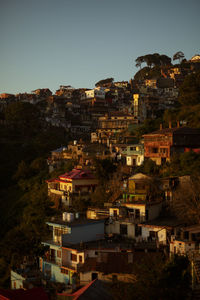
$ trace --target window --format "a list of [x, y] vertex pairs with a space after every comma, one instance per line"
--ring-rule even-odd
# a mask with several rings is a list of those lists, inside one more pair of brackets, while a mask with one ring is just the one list
[[144, 190], [145, 188], [145, 184], [143, 183], [135, 183], [135, 189], [138, 190]]
[[136, 147], [130, 147], [130, 151], [136, 151]]
[[120, 224], [120, 234], [125, 235], [127, 235], [127, 225], [125, 224]]
[[83, 261], [83, 259], [81, 255], [79, 255], [79, 262], [82, 263]]
[[61, 273], [66, 274], [68, 275], [69, 271], [67, 269], [61, 268]]
[[158, 153], [158, 148], [152, 148], [152, 153]]
[[59, 250], [57, 250], [57, 257], [60, 258], [61, 258], [61, 251]]
[[136, 219], [140, 218], [140, 210], [139, 209], [135, 209], [135, 217]]
[[71, 254], [71, 260], [76, 262], [77, 260], [77, 255], [72, 253]]
[[160, 153], [164, 153], [163, 154], [167, 153], [167, 148], [160, 148]]
[[136, 237], [141, 235], [142, 230], [143, 229], [136, 224], [135, 225], [135, 235]]

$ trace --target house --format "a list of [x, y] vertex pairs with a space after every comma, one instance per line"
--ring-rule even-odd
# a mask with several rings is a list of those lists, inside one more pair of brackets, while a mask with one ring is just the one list
[[90, 219], [104, 219], [109, 217], [109, 209], [107, 208], [102, 208], [92, 207], [88, 207], [86, 214], [87, 218]]
[[73, 293], [69, 294], [69, 293], [62, 292], [64, 293], [57, 293], [57, 299], [59, 300], [66, 299], [66, 297], [68, 297], [67, 299], [73, 299], [86, 300], [91, 299], [100, 300], [104, 299], [105, 300], [112, 300], [113, 298], [108, 289], [103, 283], [103, 282], [97, 279], [95, 279], [86, 285], [84, 285], [84, 286]]
[[137, 94], [133, 94], [133, 100], [132, 107], [133, 111], [132, 112], [135, 118], [142, 122], [143, 121], [147, 118], [147, 108], [145, 103], [145, 99], [143, 94], [141, 94], [135, 93]]
[[105, 129], [118, 129], [122, 130], [127, 129], [130, 124], [134, 124], [135, 123], [135, 119], [134, 116], [131, 115], [127, 113], [127, 114], [119, 112], [113, 112], [111, 113], [99, 118], [98, 124], [98, 128]]
[[155, 219], [150, 221], [147, 221], [141, 224], [138, 225], [141, 229], [141, 235], [143, 240], [150, 241], [155, 241], [159, 244], [165, 245], [169, 245], [170, 244], [171, 236], [176, 233], [180, 230], [180, 226], [182, 226], [182, 223], [175, 218], [173, 217], [159, 217]]
[[21, 262], [21, 265], [18, 261], [18, 265], [12, 268], [10, 273], [11, 289], [30, 289], [37, 286], [41, 286], [42, 282], [42, 275], [38, 268], [38, 264], [37, 263], [33, 258], [26, 256], [25, 256]]
[[130, 144], [132, 145], [127, 145], [126, 149], [123, 151], [122, 152], [122, 157], [123, 155], [126, 159], [126, 165], [131, 167], [136, 166], [141, 166], [144, 160], [144, 145], [142, 144]]
[[178, 127], [174, 128], [167, 128], [158, 130], [148, 134], [144, 134], [144, 154], [145, 158], [149, 158], [153, 160], [157, 165], [161, 165], [163, 162], [170, 161], [174, 153], [181, 153], [185, 152], [187, 148], [194, 149], [200, 147], [200, 129], [197, 129], [185, 127]]
[[185, 255], [194, 253], [195, 255], [195, 252], [199, 252], [200, 232], [200, 225], [196, 224], [197, 225], [193, 225], [185, 227], [181, 227], [180, 230], [171, 237], [170, 248], [170, 255], [174, 254], [178, 254]]
[[128, 252], [118, 252], [111, 250], [105, 250], [102, 252], [97, 250], [97, 257], [88, 257], [83, 265], [79, 270], [80, 276], [80, 283], [87, 283], [95, 279], [102, 280], [103, 282], [107, 282], [111, 283], [115, 281], [128, 282], [133, 282], [137, 279], [133, 273], [133, 259], [134, 255], [132, 251]]
[[86, 90], [85, 93], [87, 99], [94, 98], [98, 98], [105, 99], [105, 92], [104, 88], [100, 87], [90, 90]]
[[[162, 209], [163, 203], [162, 190], [161, 190], [159, 182], [152, 182], [152, 178], [148, 176], [141, 173], [139, 173], [130, 177], [127, 182], [124, 186], [123, 193], [123, 198], [121, 201], [121, 205], [127, 208], [129, 215], [139, 222], [156, 219], [159, 215]], [[153, 185], [155, 189], [153, 193], [151, 191]]]
[[72, 205], [73, 198], [79, 197], [86, 198], [90, 197], [90, 194], [94, 191], [98, 184], [98, 181], [92, 171], [88, 169], [75, 168], [71, 171], [67, 173], [61, 175], [57, 178], [47, 180], [48, 188], [48, 194], [54, 203], [57, 208], [61, 206], [68, 206]]
[[[44, 256], [40, 258], [40, 269], [48, 280], [65, 284], [73, 284], [76, 279], [76, 274], [80, 265], [84, 263], [85, 259], [85, 254], [81, 246], [82, 243], [92, 241], [96, 241], [100, 239], [104, 238], [104, 220], [90, 220], [78, 217], [77, 219], [77, 213], [75, 216], [71, 213], [63, 213], [62, 219], [60, 218], [47, 222], [47, 223], [52, 229], [52, 239], [42, 243], [49, 248], [46, 252]], [[73, 245], [79, 245], [76, 247]]]

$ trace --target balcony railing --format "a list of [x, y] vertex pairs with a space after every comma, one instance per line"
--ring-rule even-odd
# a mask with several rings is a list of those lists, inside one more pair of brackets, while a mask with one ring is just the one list
[[79, 269], [83, 264], [80, 263], [76, 264], [78, 263], [68, 262], [63, 262], [62, 264], [62, 268], [63, 267], [76, 271], [80, 270]]
[[55, 264], [59, 266], [61, 266], [61, 259], [56, 258], [58, 257], [52, 256], [47, 256], [49, 255], [45, 256], [44, 259], [43, 257], [44, 261]]
[[109, 220], [111, 221], [109, 222], [116, 221], [122, 221], [126, 222], [135, 223], [145, 222], [146, 220], [146, 219], [145, 215], [136, 216], [132, 215], [128, 215], [130, 216], [111, 216]]

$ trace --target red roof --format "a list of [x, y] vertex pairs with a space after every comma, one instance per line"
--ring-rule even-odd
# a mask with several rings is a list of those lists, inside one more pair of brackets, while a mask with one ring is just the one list
[[47, 300], [49, 299], [44, 289], [42, 288], [32, 288], [34, 289], [25, 290], [21, 289], [13, 290], [8, 290], [0, 289], [0, 300], [38, 300]]
[[69, 172], [59, 176], [60, 179], [68, 180], [72, 180], [74, 179], [78, 180], [83, 179], [95, 179], [95, 176], [93, 174], [90, 170], [74, 169], [73, 170]]

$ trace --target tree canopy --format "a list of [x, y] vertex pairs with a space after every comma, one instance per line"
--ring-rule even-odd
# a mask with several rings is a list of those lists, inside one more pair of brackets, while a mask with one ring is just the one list
[[95, 86], [97, 87], [108, 84], [112, 84], [114, 80], [114, 78], [107, 78], [102, 80], [101, 80], [96, 83]]
[[182, 58], [183, 60], [185, 56], [183, 52], [181, 51], [176, 52], [173, 56], [173, 60], [177, 60], [178, 58], [180, 64]]
[[200, 104], [200, 72], [199, 72], [188, 75], [187, 78], [186, 76], [183, 83], [180, 88], [179, 101], [182, 105], [187, 105], [185, 106], [193, 105], [191, 106], [195, 105]]
[[157, 53], [153, 53], [155, 54], [149, 54], [142, 56], [137, 57], [135, 61], [136, 63], [136, 67], [141, 67], [142, 63], [146, 63], [148, 67], [161, 66], [171, 65], [171, 58], [166, 55], [163, 54], [161, 55]]

